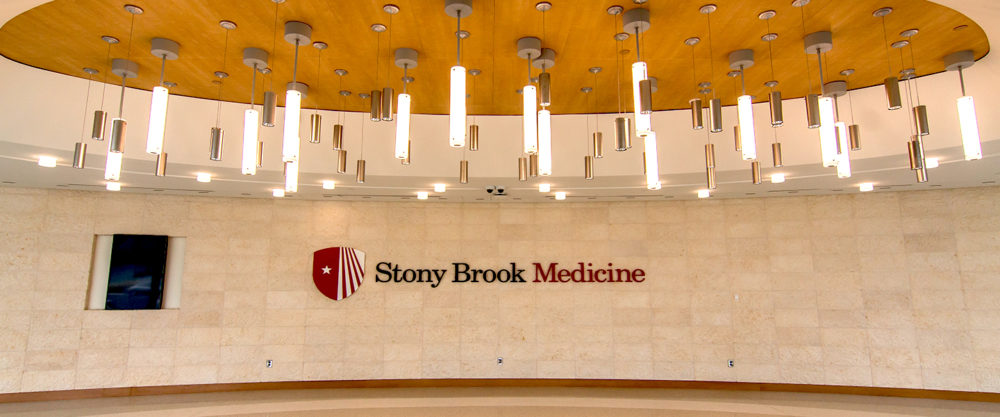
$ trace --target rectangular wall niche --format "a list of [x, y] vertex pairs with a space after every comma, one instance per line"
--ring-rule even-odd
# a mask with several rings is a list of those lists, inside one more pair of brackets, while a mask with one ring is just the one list
[[148, 235], [115, 234], [115, 235], [95, 235], [95, 240], [87, 305], [87, 309], [102, 310], [176, 309], [180, 307], [180, 299], [185, 241], [185, 237], [175, 237]]

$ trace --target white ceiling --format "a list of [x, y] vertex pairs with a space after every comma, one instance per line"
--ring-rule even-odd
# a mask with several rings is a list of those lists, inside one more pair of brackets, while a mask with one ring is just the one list
[[[520, 154], [520, 118], [507, 116], [478, 117], [475, 122], [481, 126], [481, 146], [479, 152], [464, 152], [470, 163], [470, 184], [457, 184], [458, 164], [463, 152], [447, 146], [447, 116], [416, 115], [413, 120], [413, 164], [403, 167], [392, 156], [393, 124], [367, 122], [364, 114], [345, 114], [349, 174], [336, 174], [336, 153], [330, 149], [328, 136], [339, 113], [323, 112], [325, 137], [322, 145], [303, 143], [299, 199], [414, 199], [416, 191], [431, 191], [431, 183], [449, 183], [449, 192], [432, 195], [432, 200], [463, 201], [543, 201], [552, 197], [534, 190], [538, 182], [552, 183], [554, 191], [567, 191], [571, 200], [651, 200], [695, 198], [695, 191], [704, 187], [704, 131], [691, 131], [688, 111], [657, 112], [652, 120], [657, 133], [663, 191], [645, 191], [642, 169], [642, 140], [636, 139], [630, 152], [613, 151], [612, 115], [596, 115], [596, 123], [605, 136], [605, 158], [596, 161], [596, 180], [583, 180], [583, 156], [587, 154], [588, 126], [593, 129], [595, 116], [553, 116], [555, 176], [522, 183], [516, 180], [516, 159]], [[984, 145], [984, 160], [963, 162], [955, 102], [959, 94], [957, 74], [945, 73], [919, 78], [920, 97], [929, 109], [931, 133], [925, 140], [928, 156], [941, 158], [942, 166], [929, 172], [930, 182], [918, 185], [907, 164], [905, 149], [910, 127], [905, 110], [888, 112], [880, 86], [853, 91], [854, 116], [862, 128], [862, 150], [852, 153], [854, 177], [838, 180], [834, 169], [819, 166], [818, 132], [804, 128], [804, 107], [801, 100], [785, 101], [786, 126], [775, 130], [783, 145], [785, 168], [771, 169], [769, 146], [772, 138], [766, 103], [755, 105], [759, 154], [765, 177], [765, 184], [752, 185], [749, 166], [733, 149], [734, 108], [724, 109], [725, 132], [710, 136], [716, 145], [719, 187], [714, 197], [734, 197], [857, 192], [859, 182], [875, 182], [877, 190], [980, 186], [1000, 180], [1000, 120], [994, 116], [1000, 104], [997, 58], [988, 55], [965, 73], [967, 86], [976, 99]], [[107, 143], [89, 140], [88, 170], [70, 169], [74, 143], [89, 129], [89, 120], [103, 89], [94, 82], [86, 118], [83, 103], [88, 81], [33, 68], [0, 58], [0, 167], [0, 182], [21, 186], [99, 190], [105, 187], [102, 176]], [[165, 151], [169, 153], [168, 178], [152, 176], [154, 156], [143, 152], [150, 95], [145, 91], [128, 89], [123, 113], [129, 124], [123, 180], [124, 191], [226, 196], [270, 197], [270, 189], [283, 185], [279, 156], [281, 128], [262, 129], [266, 162], [254, 177], [239, 174], [243, 103], [224, 103], [221, 123], [227, 134], [223, 162], [208, 160], [208, 131], [215, 121], [216, 102], [171, 96]], [[976, 19], [992, 41], [1000, 30], [1000, 9], [990, 0], [940, 0], [944, 4]], [[10, 0], [0, 3], [0, 22], [45, 1]], [[354, 183], [354, 165], [360, 154], [362, 122], [368, 181], [363, 185]], [[105, 93], [106, 110], [116, 112], [119, 89], [110, 84]], [[39, 155], [57, 156], [61, 166], [43, 169], [35, 164]], [[509, 197], [490, 197], [483, 189], [490, 184], [506, 187]], [[789, 180], [781, 185], [766, 182], [771, 172], [785, 173]], [[210, 172], [216, 179], [208, 184], [194, 182], [195, 172]], [[318, 186], [321, 179], [337, 180], [337, 190], [327, 191]], [[841, 100], [842, 117], [849, 114], [847, 100]], [[954, 50], [937, 51], [940, 57], [963, 47], [957, 44]]]

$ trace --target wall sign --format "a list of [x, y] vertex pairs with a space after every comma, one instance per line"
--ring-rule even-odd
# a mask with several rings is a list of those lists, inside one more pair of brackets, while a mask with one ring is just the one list
[[376, 265], [376, 282], [385, 283], [424, 283], [435, 289], [446, 279], [450, 282], [459, 284], [470, 283], [507, 283], [516, 284], [539, 283], [610, 283], [614, 284], [641, 283], [646, 279], [644, 269], [616, 268], [612, 263], [598, 264], [579, 262], [569, 267], [560, 267], [560, 263], [533, 263], [527, 269], [519, 268], [516, 262], [511, 262], [509, 267], [497, 269], [483, 269], [473, 268], [467, 263], [452, 263], [448, 269], [409, 269], [390, 262], [381, 262]]

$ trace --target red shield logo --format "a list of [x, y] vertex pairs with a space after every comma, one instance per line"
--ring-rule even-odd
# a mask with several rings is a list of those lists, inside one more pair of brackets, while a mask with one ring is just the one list
[[318, 290], [327, 297], [336, 300], [341, 300], [350, 296], [360, 287], [364, 277], [365, 253], [357, 249], [342, 247], [333, 247], [314, 251], [313, 280]]

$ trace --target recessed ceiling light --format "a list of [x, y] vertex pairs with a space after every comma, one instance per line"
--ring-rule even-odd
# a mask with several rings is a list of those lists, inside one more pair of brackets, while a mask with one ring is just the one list
[[566, 192], [565, 192], [559, 191], [561, 192], [555, 192], [554, 196], [555, 200], [565, 200], [566, 198]]
[[544, 193], [550, 192], [551, 188], [551, 185], [547, 183], [542, 183], [538, 185], [538, 191]]
[[698, 198], [708, 198], [711, 196], [710, 191], [711, 190], [705, 189], [701, 189], [697, 191]]
[[211, 182], [212, 178], [211, 174], [207, 173], [197, 173], [196, 175], [196, 179], [198, 182], [207, 183]]
[[106, 185], [106, 189], [109, 191], [120, 191], [122, 185], [118, 182], [107, 182]]
[[285, 192], [284, 189], [278, 188], [274, 188], [276, 189], [272, 189], [272, 196], [280, 198], [285, 196]]
[[441, 183], [438, 183], [434, 184], [434, 192], [441, 193], [445, 192], [446, 190], [446, 184]]
[[417, 192], [417, 199], [420, 200], [427, 200], [428, 198], [428, 192], [424, 191], [421, 191]]
[[40, 156], [38, 160], [38, 165], [44, 167], [49, 167], [49, 168], [57, 166], [57, 158], [50, 156]]
[[330, 190], [336, 189], [335, 188], [336, 184], [334, 180], [324, 180], [323, 179], [322, 184], [323, 189]]
[[785, 179], [785, 174], [781, 173], [776, 173], [771, 175], [771, 182], [774, 183], [784, 183], [786, 178]]
[[929, 170], [931, 168], [935, 168], [939, 167], [939, 158], [925, 158], [926, 166]]
[[859, 186], [859, 190], [862, 192], [870, 192], [874, 190], [874, 186], [873, 183], [867, 182], [865, 183], [861, 183]]

